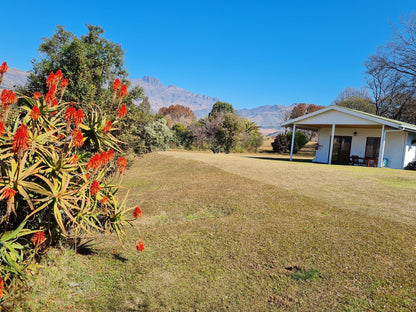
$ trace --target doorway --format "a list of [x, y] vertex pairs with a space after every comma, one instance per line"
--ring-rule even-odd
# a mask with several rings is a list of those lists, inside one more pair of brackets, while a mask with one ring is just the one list
[[348, 161], [350, 156], [351, 146], [352, 136], [334, 136], [333, 148], [332, 155], [332, 164], [348, 164]]

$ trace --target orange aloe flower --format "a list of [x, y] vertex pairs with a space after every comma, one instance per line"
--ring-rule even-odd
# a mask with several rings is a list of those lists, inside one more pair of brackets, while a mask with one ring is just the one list
[[40, 110], [36, 104], [32, 109], [30, 113], [30, 116], [32, 120], [36, 120], [39, 119], [40, 115]]
[[7, 72], [8, 68], [8, 66], [6, 62], [3, 62], [0, 67], [0, 74], [5, 74], [3, 73]]
[[113, 150], [109, 150], [107, 154], [108, 159], [109, 161], [113, 160], [114, 156], [114, 151]]
[[71, 107], [68, 107], [65, 113], [64, 117], [68, 124], [69, 122], [70, 124], [71, 120], [75, 119], [76, 111], [76, 110], [73, 106], [69, 106]]
[[133, 216], [135, 219], [136, 219], [142, 215], [142, 212], [139, 206], [138, 206], [134, 209]]
[[124, 117], [127, 113], [127, 109], [126, 104], [123, 104], [120, 108], [118, 113], [117, 116], [119, 118], [120, 118]]
[[136, 244], [136, 249], [141, 252], [142, 251], [145, 249], [143, 241], [140, 239]]
[[4, 283], [2, 278], [0, 276], [0, 298], [4, 296]]
[[117, 161], [117, 164], [119, 171], [120, 174], [124, 172], [126, 170], [127, 162], [126, 158], [122, 157], [119, 157]]
[[119, 92], [119, 99], [120, 103], [123, 97], [127, 95], [127, 86], [124, 84], [123, 84]]
[[61, 89], [65, 89], [68, 85], [69, 84], [69, 80], [67, 78], [63, 78], [61, 82]]
[[84, 138], [80, 129], [77, 128], [72, 131], [73, 142], [75, 147], [80, 147], [82, 146], [84, 142]]
[[109, 199], [107, 195], [104, 195], [100, 202], [101, 202], [102, 205], [105, 205], [108, 201]]
[[11, 90], [8, 90], [4, 89], [1, 94], [1, 98], [2, 108], [6, 110], [9, 106], [16, 102], [17, 100], [16, 94]]
[[83, 109], [78, 109], [75, 115], [74, 120], [75, 125], [77, 126], [83, 122], [85, 118], [85, 116], [82, 110]]
[[111, 121], [107, 121], [103, 129], [103, 135], [105, 136], [111, 129], [112, 124]]
[[97, 196], [95, 195], [99, 192], [100, 188], [99, 184], [97, 180], [93, 180], [92, 184], [90, 188], [90, 192], [92, 196]]
[[41, 93], [39, 92], [34, 92], [33, 97], [35, 100], [40, 99], [41, 95]]
[[16, 190], [6, 187], [4, 187], [2, 193], [0, 197], [0, 199], [4, 199], [8, 200], [14, 197], [16, 193]]
[[20, 152], [25, 150], [29, 148], [29, 143], [28, 130], [26, 125], [22, 124], [21, 124], [19, 128], [17, 129], [13, 139], [12, 146], [12, 150], [15, 154], [19, 154]]
[[0, 138], [5, 132], [5, 127], [4, 122], [0, 120]]
[[31, 241], [36, 247], [41, 244], [45, 241], [45, 233], [42, 231], [37, 231], [32, 237]]
[[120, 88], [121, 84], [121, 82], [119, 78], [116, 78], [114, 82], [113, 81], [113, 85], [112, 88], [114, 92], [118, 90]]

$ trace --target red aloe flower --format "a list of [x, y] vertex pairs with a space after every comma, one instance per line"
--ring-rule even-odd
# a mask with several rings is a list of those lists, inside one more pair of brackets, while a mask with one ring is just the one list
[[26, 125], [22, 124], [21, 125], [18, 129], [17, 129], [13, 139], [12, 147], [12, 151], [16, 154], [18, 154], [22, 151], [26, 150], [29, 146], [28, 130]]
[[74, 122], [76, 126], [77, 126], [83, 122], [85, 118], [84, 114], [82, 110], [83, 109], [78, 109], [74, 118]]
[[8, 90], [4, 89], [1, 94], [1, 100], [3, 109], [5, 109], [5, 110], [11, 105], [17, 101], [17, 99], [16, 95], [12, 90]]
[[126, 170], [127, 162], [126, 158], [122, 157], [119, 157], [117, 161], [117, 163], [118, 169], [120, 174], [124, 172]]
[[82, 146], [84, 142], [84, 138], [80, 129], [77, 128], [72, 131], [73, 142], [75, 147], [80, 147]]
[[118, 113], [117, 116], [117, 117], [121, 118], [125, 116], [127, 113], [127, 109], [126, 104], [123, 104], [120, 108]]
[[8, 66], [6, 62], [3, 62], [0, 67], [0, 74], [5, 74], [3, 73], [7, 72], [8, 68]]
[[99, 155], [98, 153], [91, 157], [91, 158], [87, 163], [86, 167], [88, 170], [92, 169], [94, 170], [100, 167], [101, 165], [101, 160], [100, 153]]
[[32, 109], [30, 113], [30, 116], [32, 120], [35, 120], [39, 119], [40, 115], [40, 110], [38, 106], [36, 104]]
[[57, 70], [57, 71], [54, 76], [54, 85], [56, 85], [60, 82], [63, 77], [61, 70]]
[[109, 161], [113, 160], [114, 156], [114, 151], [113, 150], [109, 150], [107, 154]]
[[142, 212], [139, 206], [138, 206], [134, 209], [133, 216], [135, 219], [136, 219], [142, 215]]
[[0, 276], [0, 298], [4, 296], [4, 283], [2, 278]]
[[35, 100], [40, 99], [41, 95], [41, 93], [39, 92], [34, 92], [33, 97]]
[[56, 87], [54, 84], [49, 90], [46, 95], [45, 97], [45, 101], [48, 106], [48, 107], [53, 105], [52, 104], [56, 98]]
[[123, 84], [119, 92], [119, 99], [120, 97], [119, 101], [121, 102], [122, 98], [127, 95], [127, 86], [124, 84]]
[[0, 138], [5, 132], [5, 127], [4, 122], [0, 120]]
[[42, 231], [38, 231], [33, 235], [31, 240], [32, 242], [36, 247], [44, 242], [46, 238], [45, 237], [45, 233]]
[[71, 120], [75, 119], [76, 114], [76, 110], [73, 106], [69, 106], [71, 107], [68, 107], [65, 113], [64, 117], [68, 124], [69, 122], [70, 124]]
[[99, 184], [97, 180], [93, 180], [92, 184], [90, 188], [90, 192], [92, 196], [97, 196], [95, 195], [99, 192], [100, 188]]
[[107, 121], [103, 129], [103, 135], [106, 136], [106, 135], [111, 129], [112, 124], [111, 121]]
[[114, 92], [119, 89], [121, 85], [121, 80], [120, 82], [119, 78], [116, 78], [114, 82], [113, 81], [113, 85], [112, 87]]
[[145, 249], [143, 241], [140, 239], [136, 244], [136, 249], [141, 252], [142, 251]]
[[57, 97], [55, 97], [52, 102], [51, 105], [51, 107], [57, 106], [58, 104], [58, 100], [55, 98]]
[[6, 187], [4, 187], [2, 191], [2, 193], [0, 197], [0, 199], [4, 199], [8, 200], [14, 197], [16, 193], [16, 190]]
[[69, 80], [67, 78], [63, 78], [61, 82], [61, 89], [65, 89], [68, 85], [69, 84]]
[[53, 85], [55, 80], [55, 76], [53, 72], [51, 72], [46, 81], [47, 87], [49, 88]]
[[109, 198], [107, 195], [104, 195], [100, 202], [103, 206], [104, 205], [108, 202]]

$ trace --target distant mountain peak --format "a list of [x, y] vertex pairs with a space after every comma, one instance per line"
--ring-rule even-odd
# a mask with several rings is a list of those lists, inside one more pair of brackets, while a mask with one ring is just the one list
[[163, 85], [157, 78], [149, 76], [143, 76], [141, 80], [147, 84], [154, 86], [163, 86]]

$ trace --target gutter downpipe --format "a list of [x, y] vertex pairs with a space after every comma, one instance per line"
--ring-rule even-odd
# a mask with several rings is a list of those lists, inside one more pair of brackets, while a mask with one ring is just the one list
[[295, 135], [296, 128], [296, 124], [293, 124], [292, 131], [291, 149], [290, 154], [290, 161], [292, 161], [294, 147]]
[[384, 152], [385, 148], [386, 134], [384, 123], [382, 126], [381, 140], [381, 144], [379, 152], [378, 166], [379, 168], [383, 167]]
[[335, 126], [335, 124], [332, 124], [332, 128], [331, 137], [330, 146], [329, 157], [328, 164], [332, 164], [332, 156], [334, 140]]

